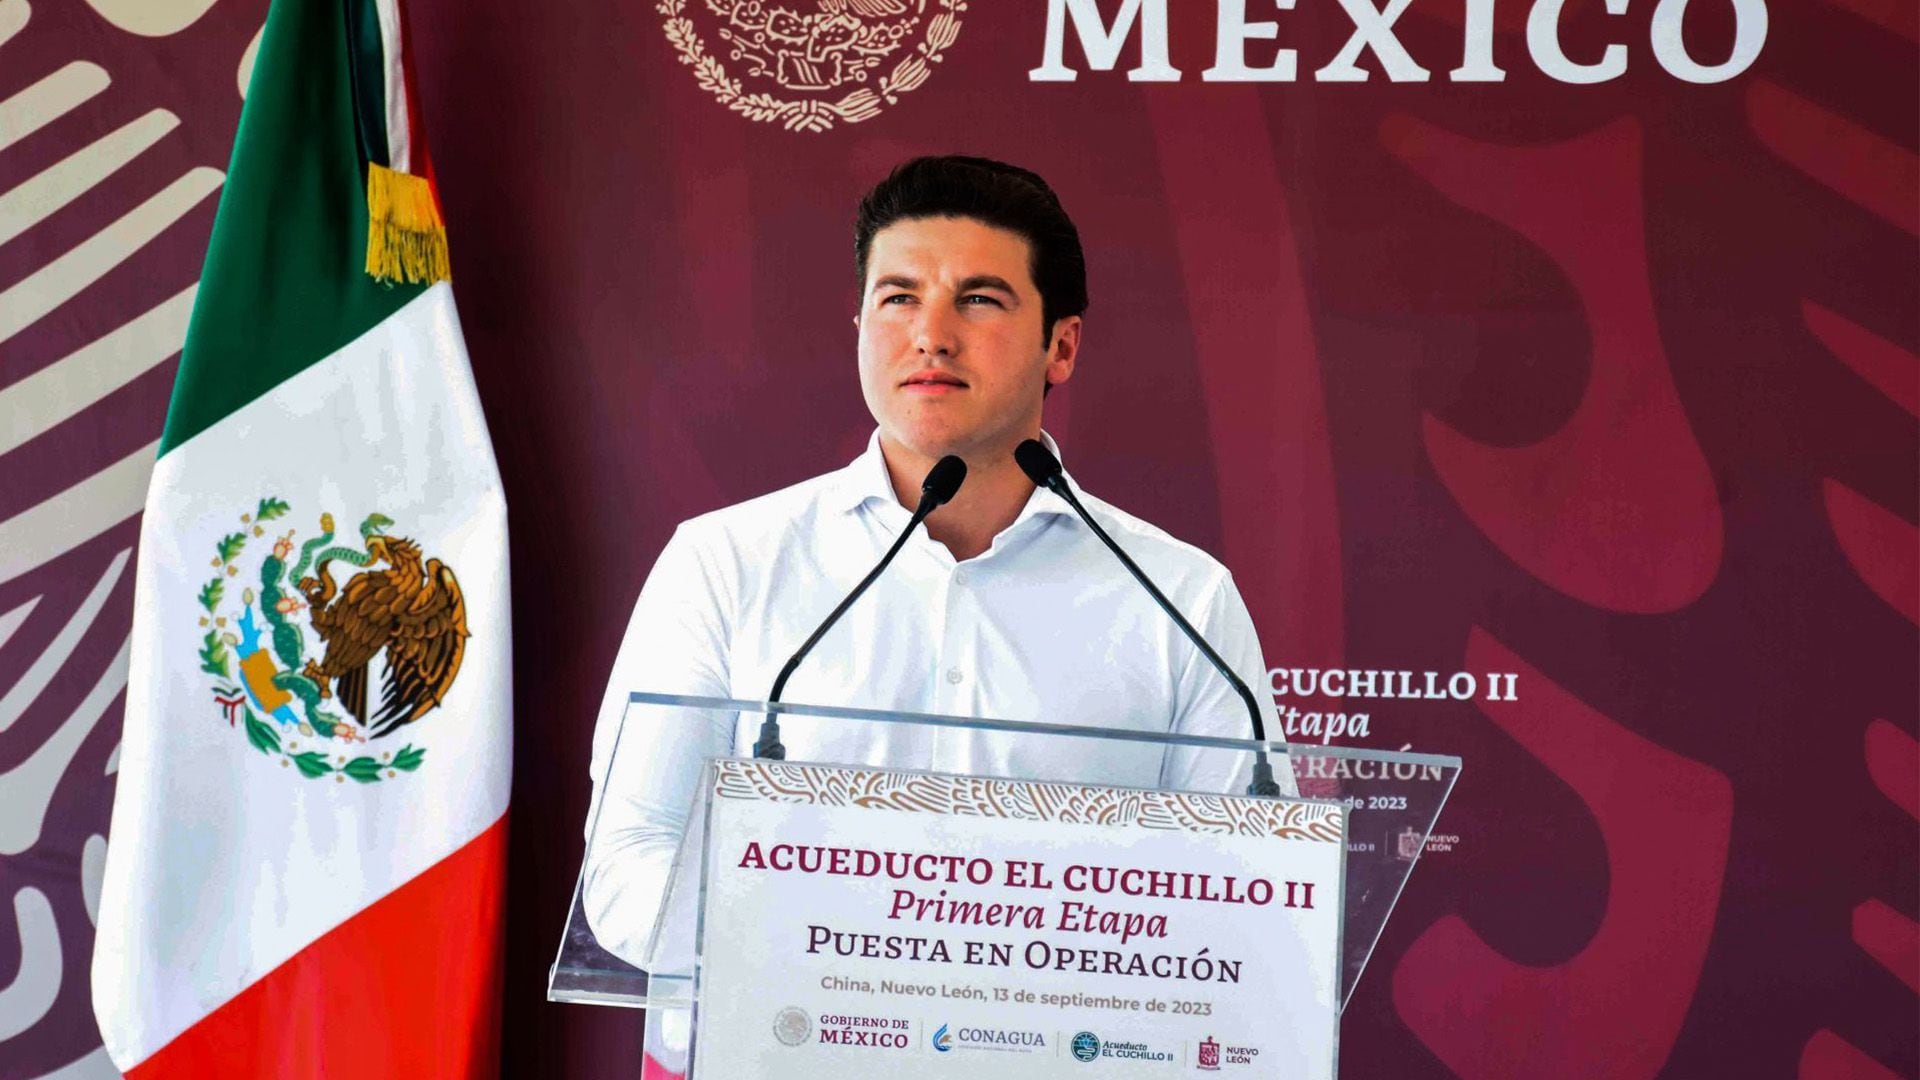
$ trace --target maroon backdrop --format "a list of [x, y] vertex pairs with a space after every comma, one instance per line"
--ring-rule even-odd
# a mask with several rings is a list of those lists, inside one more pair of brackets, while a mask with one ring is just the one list
[[[1070, 83], [1040, 83], [1047, 4], [957, 6], [958, 31], [926, 78], [866, 119], [810, 133], [728, 110], [711, 75], [681, 62], [653, 4], [591, 2], [516, 12], [412, 0], [422, 92], [453, 239], [456, 290], [509, 497], [513, 533], [517, 717], [505, 1054], [508, 1075], [630, 1075], [640, 1042], [634, 1013], [546, 1003], [542, 994], [580, 853], [591, 717], [637, 587], [676, 521], [838, 466], [870, 431], [854, 377], [850, 221], [856, 196], [904, 156], [957, 150], [1015, 160], [1050, 178], [1087, 240], [1093, 301], [1079, 376], [1050, 400], [1048, 422], [1086, 486], [1219, 555], [1236, 571], [1274, 666], [1518, 674], [1514, 702], [1282, 699], [1283, 706], [1368, 714], [1364, 746], [1459, 753], [1467, 769], [1343, 1023], [1343, 1072], [1357, 1078], [1918, 1076], [1920, 604], [1920, 256], [1920, 31], [1910, 2], [1778, 0], [1758, 60], [1726, 82], [1690, 84], [1656, 61], [1648, 0], [1620, 15], [1574, 0], [1561, 21], [1566, 54], [1585, 64], [1624, 44], [1627, 73], [1594, 86], [1557, 82], [1529, 58], [1526, 6], [1494, 7], [1492, 45], [1503, 83], [1453, 82], [1469, 17], [1459, 0], [1418, 0], [1392, 29], [1430, 81], [1337, 83], [1313, 81], [1354, 29], [1336, 0], [1250, 8], [1299, 53], [1300, 81], [1257, 86], [1202, 82], [1215, 54], [1215, 6], [1178, 0], [1169, 16], [1175, 83], [1129, 82], [1137, 39], [1112, 71], [1093, 71], [1069, 32]], [[149, 189], [194, 163], [222, 167], [236, 109], [232, 72], [263, 5], [231, 0], [171, 39], [108, 33], [90, 7], [48, 3], [0, 58], [0, 100], [82, 52], [152, 80], [142, 99], [176, 95], [191, 134]], [[0, 1079], [35, 1076], [86, 1052], [81, 846], [105, 824], [117, 703], [62, 782], [42, 845], [0, 862], [0, 894], [31, 884], [55, 899], [69, 978], [49, 1019], [0, 1044]], [[169, 364], [0, 459], [0, 522], [85, 477], [158, 434]], [[212, 200], [149, 252], [150, 273], [117, 272], [0, 349], [0, 391], [194, 277]], [[0, 651], [0, 694], [20, 676], [132, 534], [130, 522], [0, 586], [0, 614], [47, 595]], [[0, 774], [29, 757], [101, 675], [130, 614], [123, 581], [74, 664], [0, 741]], [[3, 290], [114, 217], [107, 207], [52, 219], [0, 249]], [[1695, 0], [1683, 21], [1692, 56], [1726, 58], [1736, 25], [1728, 2]], [[52, 127], [0, 155], [2, 191], [89, 137]], [[684, 8], [742, 91], [834, 101], [785, 89], [728, 52], [706, 0]], [[0, 929], [0, 986], [20, 966], [16, 935]]]

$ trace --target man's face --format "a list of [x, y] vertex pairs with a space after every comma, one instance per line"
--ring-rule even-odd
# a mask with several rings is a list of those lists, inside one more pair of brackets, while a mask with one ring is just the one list
[[966, 218], [942, 217], [895, 222], [873, 236], [858, 328], [859, 368], [864, 398], [886, 442], [929, 461], [954, 452], [979, 468], [1007, 456], [1020, 441], [1038, 435], [1044, 384], [1064, 382], [1071, 375], [1079, 340], [1080, 318], [1062, 318], [1049, 343], [1043, 334], [1042, 302], [1029, 270], [1029, 244], [1021, 235]]

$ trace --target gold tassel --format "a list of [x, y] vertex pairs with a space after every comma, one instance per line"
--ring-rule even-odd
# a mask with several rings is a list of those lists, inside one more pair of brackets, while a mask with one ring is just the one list
[[369, 226], [365, 271], [371, 276], [385, 283], [429, 284], [450, 277], [450, 262], [446, 232], [428, 182], [424, 178], [369, 163], [367, 183]]

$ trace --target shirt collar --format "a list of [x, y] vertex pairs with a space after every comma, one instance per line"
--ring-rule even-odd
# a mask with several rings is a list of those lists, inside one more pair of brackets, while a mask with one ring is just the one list
[[[876, 428], [862, 454], [842, 469], [832, 497], [834, 509], [849, 513], [872, 501], [897, 509], [904, 515], [909, 511], [900, 507], [889, 476]], [[1054, 514], [1075, 516], [1066, 502], [1044, 488], [1036, 488], [1008, 531], [1037, 515]], [[1061, 457], [1059, 444], [1043, 430], [1040, 439], [1057, 458]], [[1067, 483], [1077, 496], [1084, 497], [1084, 492], [1063, 468]]]

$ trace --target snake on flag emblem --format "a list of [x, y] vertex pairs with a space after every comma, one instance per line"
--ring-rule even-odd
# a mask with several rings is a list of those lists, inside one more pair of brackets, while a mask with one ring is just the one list
[[[459, 673], [469, 633], [463, 595], [453, 570], [435, 558], [425, 558], [418, 542], [386, 532], [393, 520], [376, 512], [361, 521], [359, 546], [337, 539], [332, 514], [320, 514], [318, 533], [296, 544], [297, 530], [275, 526], [292, 508], [279, 497], [266, 496], [214, 541], [210, 576], [199, 591], [199, 669], [211, 679], [213, 700], [230, 726], [242, 729], [250, 745], [311, 779], [329, 775], [368, 784], [419, 769], [426, 751], [409, 741], [397, 750], [352, 752], [413, 723], [441, 704]], [[383, 676], [377, 698], [371, 690], [376, 664]]]

